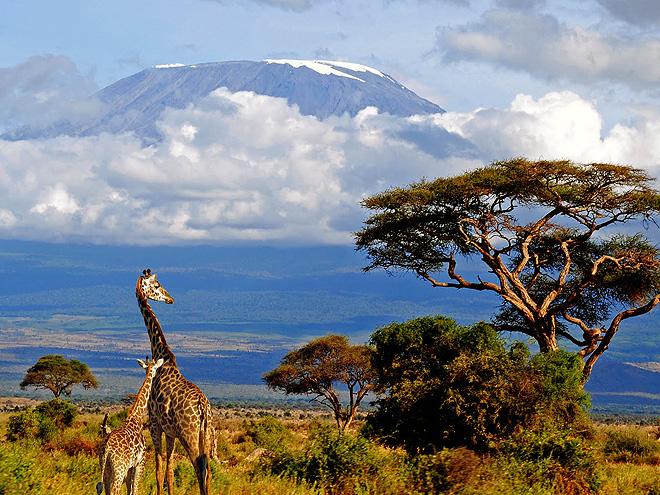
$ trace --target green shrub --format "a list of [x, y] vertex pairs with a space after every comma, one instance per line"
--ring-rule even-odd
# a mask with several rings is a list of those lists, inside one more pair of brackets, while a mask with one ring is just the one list
[[128, 408], [125, 408], [113, 414], [108, 417], [107, 425], [113, 430], [114, 430], [120, 427], [128, 416]]
[[464, 446], [479, 451], [490, 451], [521, 427], [533, 427], [538, 430], [543, 423], [571, 425], [584, 421], [588, 400], [581, 383], [581, 363], [578, 357], [565, 351], [557, 351], [532, 357], [525, 345], [517, 342], [508, 350], [492, 325], [481, 323], [470, 326], [461, 326], [449, 318], [439, 316], [420, 318], [403, 323], [395, 323], [376, 330], [370, 339], [375, 348], [374, 365], [378, 375], [377, 392], [379, 396], [376, 410], [368, 416], [365, 432], [392, 446], [402, 446], [411, 454], [436, 452], [444, 448]]
[[10, 441], [15, 441], [26, 438], [35, 438], [45, 442], [51, 440], [60, 431], [72, 425], [77, 414], [77, 410], [75, 406], [69, 402], [58, 399], [54, 399], [50, 401], [45, 402], [34, 408], [9, 417], [7, 439]]
[[53, 439], [61, 429], [57, 425], [53, 420], [49, 418], [44, 416], [40, 416], [39, 428], [38, 429], [37, 438], [43, 442], [47, 442]]
[[30, 409], [17, 414], [9, 416], [8, 425], [7, 439], [12, 442], [26, 438], [36, 438], [39, 432], [41, 416], [32, 410]]
[[[377, 478], [383, 474], [379, 472], [387, 461], [378, 450], [377, 446], [365, 438], [348, 432], [342, 434], [336, 428], [329, 425], [316, 425], [311, 432], [309, 441], [303, 450], [297, 451], [283, 450], [265, 459], [262, 465], [268, 472], [280, 476], [285, 476], [326, 488], [332, 493], [355, 493], [378, 484]], [[377, 492], [386, 493], [387, 488], [383, 487]]]
[[532, 358], [530, 364], [530, 371], [537, 376], [540, 383], [539, 392], [539, 412], [557, 419], [564, 423], [570, 423], [583, 418], [585, 412], [590, 406], [590, 396], [584, 391], [582, 370], [583, 364], [582, 359], [576, 354], [561, 350], [551, 352], [539, 353]]
[[607, 459], [618, 462], [626, 462], [638, 464], [643, 464], [660, 465], [660, 444], [657, 440], [650, 438], [646, 432], [638, 428], [630, 427], [621, 427], [606, 430], [603, 445], [603, 451]]
[[550, 428], [539, 431], [520, 431], [501, 444], [501, 452], [508, 461], [516, 477], [523, 473], [529, 484], [546, 482], [551, 484], [562, 493], [596, 493], [601, 483], [600, 472], [597, 461], [591, 449], [585, 447], [583, 440], [564, 431]]
[[276, 452], [282, 450], [291, 439], [291, 434], [287, 428], [279, 420], [272, 416], [267, 416], [262, 419], [257, 421], [250, 421], [246, 423], [246, 436], [252, 440], [257, 446], [262, 447], [270, 451]]
[[446, 492], [454, 488], [459, 488], [463, 487], [472, 480], [477, 479], [484, 463], [482, 458], [474, 452], [465, 448], [445, 449], [435, 454], [421, 454], [411, 458], [409, 464], [409, 474], [414, 493], [439, 493]]
[[59, 399], [52, 399], [52, 400], [42, 403], [35, 408], [35, 412], [48, 419], [53, 423], [55, 427], [61, 430], [72, 425], [78, 413], [76, 406], [70, 402]]

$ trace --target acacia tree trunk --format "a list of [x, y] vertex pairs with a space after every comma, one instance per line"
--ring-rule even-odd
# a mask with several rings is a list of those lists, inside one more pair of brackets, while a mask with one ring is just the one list
[[540, 351], [545, 353], [546, 352], [554, 351], [558, 349], [554, 319], [548, 320], [541, 320], [541, 323], [537, 325], [535, 338], [538, 342]]
[[57, 400], [60, 396], [62, 391], [62, 389], [54, 385], [46, 387], [54, 394], [54, 396]]

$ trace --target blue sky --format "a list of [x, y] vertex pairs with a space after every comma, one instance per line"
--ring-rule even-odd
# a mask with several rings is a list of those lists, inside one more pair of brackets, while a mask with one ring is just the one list
[[[393, 0], [371, 1], [325, 0], [282, 0], [74, 1], [3, 2], [0, 24], [0, 130], [23, 124], [42, 124], [92, 111], [84, 97], [120, 78], [156, 64], [275, 58], [348, 60], [376, 67], [448, 110], [448, 114], [403, 120], [371, 111], [355, 117], [313, 122], [277, 99], [219, 92], [211, 98], [228, 100], [242, 110], [235, 115], [219, 114], [208, 100], [196, 108], [164, 114], [162, 123], [169, 131], [163, 143], [148, 149], [129, 135], [0, 143], [0, 238], [123, 243], [129, 233], [145, 227], [134, 219], [138, 213], [157, 229], [148, 242], [163, 243], [257, 241], [350, 244], [350, 232], [360, 226], [359, 199], [367, 194], [417, 179], [464, 171], [494, 159], [522, 155], [532, 158], [569, 158], [580, 161], [613, 161], [645, 167], [656, 175], [660, 161], [660, 2], [649, 0]], [[413, 141], [388, 139], [396, 129], [413, 125], [431, 134], [440, 128], [470, 142], [477, 151], [474, 158], [430, 156]], [[218, 129], [256, 129], [269, 136], [266, 146], [255, 147], [246, 136], [234, 132], [226, 142], [200, 142], [200, 125]], [[298, 122], [304, 133], [263, 127], [264, 113], [279, 121]], [[146, 191], [154, 184], [171, 188], [168, 200]], [[241, 180], [237, 163], [248, 163], [256, 175]], [[301, 149], [313, 149], [300, 159]], [[214, 201], [195, 199], [211, 195]], [[205, 180], [192, 180], [199, 173]]]
[[[149, 66], [172, 62], [191, 63], [222, 60], [278, 58], [317, 58], [350, 60], [376, 66], [388, 72], [423, 95], [453, 110], [468, 110], [478, 106], [506, 105], [520, 91], [537, 96], [549, 90], [571, 89], [622, 106], [628, 99], [645, 100], [647, 95], [630, 95], [624, 83], [620, 89], [602, 85], [607, 74], [581, 81], [579, 66], [563, 72], [557, 79], [531, 77], [523, 64], [515, 70], [508, 70], [502, 59], [489, 61], [459, 50], [448, 48], [442, 37], [445, 32], [487, 31], [483, 16], [497, 12], [520, 13], [525, 22], [539, 15], [552, 18], [572, 29], [580, 28], [615, 41], [657, 39], [658, 24], [638, 24], [627, 22], [606, 9], [607, 4], [625, 4], [628, 11], [659, 8], [647, 0], [553, 1], [521, 0], [484, 1], [474, 0], [386, 0], [378, 1], [278, 0], [252, 1], [224, 0], [142, 1], [139, 5], [125, 0], [56, 2], [31, 0], [23, 2], [5, 2], [0, 29], [0, 67], [16, 65], [33, 55], [58, 54], [70, 57], [82, 73], [91, 73], [101, 87]], [[520, 7], [504, 9], [506, 5]]]

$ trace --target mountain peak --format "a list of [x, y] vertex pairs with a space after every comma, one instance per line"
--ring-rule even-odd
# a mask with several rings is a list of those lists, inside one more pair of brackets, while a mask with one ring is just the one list
[[284, 64], [292, 66], [294, 68], [306, 67], [322, 75], [335, 75], [341, 77], [345, 77], [363, 82], [364, 80], [346, 73], [344, 70], [354, 72], [367, 72], [393, 81], [391, 78], [380, 71], [371, 67], [355, 63], [338, 61], [316, 60], [282, 59], [266, 59], [262, 62], [269, 64]]
[[445, 112], [439, 106], [419, 96], [379, 70], [368, 66], [350, 62], [321, 60], [268, 59], [263, 61], [236, 61], [201, 63], [190, 65], [175, 63], [160, 64], [117, 81], [98, 92], [96, 96], [105, 107], [102, 113], [84, 122], [60, 122], [45, 129], [24, 128], [9, 132], [1, 137], [9, 139], [45, 138], [63, 134], [86, 136], [107, 133], [132, 132], [146, 141], [157, 141], [162, 139], [157, 124], [162, 112], [167, 108], [181, 109], [202, 99], [218, 88], [225, 87], [231, 92], [250, 91], [259, 94], [286, 99], [290, 105], [296, 105], [302, 114], [324, 119], [345, 114], [353, 116], [366, 107], [377, 107], [380, 112], [401, 116]]

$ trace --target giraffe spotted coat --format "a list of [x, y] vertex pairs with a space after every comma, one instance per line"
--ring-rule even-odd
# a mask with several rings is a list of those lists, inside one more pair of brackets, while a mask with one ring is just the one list
[[138, 361], [146, 371], [146, 377], [137, 394], [136, 399], [126, 419], [120, 428], [109, 433], [105, 439], [99, 453], [99, 461], [102, 481], [98, 483], [96, 489], [98, 495], [104, 490], [107, 495], [119, 495], [122, 485], [126, 483], [128, 495], [137, 495], [139, 482], [142, 474], [145, 458], [146, 444], [143, 432], [143, 418], [146, 413], [153, 379], [157, 371], [163, 365], [163, 358], [156, 361]]
[[[211, 405], [202, 391], [194, 384], [185, 378], [178, 368], [175, 355], [168, 346], [159, 321], [148, 303], [148, 299], [173, 304], [173, 299], [158, 281], [156, 275], [145, 269], [142, 276], [138, 277], [136, 288], [136, 298], [149, 335], [153, 359], [164, 359], [165, 363], [155, 376], [148, 405], [150, 434], [154, 445], [156, 463], [157, 495], [161, 495], [165, 476], [169, 495], [173, 495], [173, 474], [172, 457], [175, 441], [179, 440], [195, 470], [201, 495], [208, 495], [210, 476], [209, 462], [215, 453], [215, 433]], [[165, 453], [163, 453], [163, 434], [165, 438]]]

